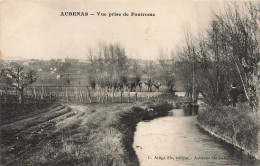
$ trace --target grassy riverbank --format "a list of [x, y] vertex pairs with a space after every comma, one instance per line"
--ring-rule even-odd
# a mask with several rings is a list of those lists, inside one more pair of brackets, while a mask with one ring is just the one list
[[258, 126], [259, 122], [256, 116], [256, 114], [249, 111], [249, 107], [244, 105], [240, 105], [236, 108], [224, 106], [216, 107], [209, 107], [202, 111], [199, 115], [197, 119], [199, 123], [198, 124], [203, 128], [213, 135], [214, 135], [227, 142], [232, 144], [237, 147], [244, 150], [244, 152], [251, 155], [255, 155], [258, 150], [258, 137], [257, 139], [258, 131]]
[[[84, 105], [74, 105], [67, 107], [59, 106], [44, 112], [43, 115], [35, 115], [35, 117], [28, 117], [15, 123], [9, 124], [12, 129], [9, 133], [5, 130], [1, 147], [2, 164], [9, 165], [91, 165], [95, 166], [98, 165], [102, 166], [117, 165], [123, 166], [134, 165], [139, 165], [137, 157], [132, 147], [134, 133], [137, 123], [143, 119], [151, 119], [155, 117], [166, 115], [172, 106], [164, 102], [162, 103], [137, 103], [133, 105], [129, 103], [111, 104], [99, 104], [83, 106]], [[37, 123], [28, 125], [28, 118], [34, 118]], [[5, 125], [3, 129], [8, 129], [9, 125]]]

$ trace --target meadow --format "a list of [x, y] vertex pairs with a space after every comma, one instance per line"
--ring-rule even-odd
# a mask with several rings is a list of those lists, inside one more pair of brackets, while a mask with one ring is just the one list
[[150, 102], [121, 103], [85, 104], [66, 104], [62, 105], [57, 103], [53, 103], [48, 108], [39, 109], [15, 118], [16, 119], [1, 126], [1, 164], [6, 165], [94, 165], [106, 166], [113, 165], [140, 165], [132, 147], [133, 138], [136, 125], [141, 120], [167, 115], [167, 112], [172, 109], [172, 105], [166, 102], [159, 102], [154, 101]]

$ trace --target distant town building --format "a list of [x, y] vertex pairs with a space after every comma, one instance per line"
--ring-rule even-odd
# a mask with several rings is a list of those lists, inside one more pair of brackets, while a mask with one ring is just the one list
[[57, 79], [60, 79], [61, 77], [60, 73], [59, 75], [56, 76]]
[[28, 62], [39, 62], [41, 60], [37, 59], [28, 59]]
[[57, 62], [62, 63], [64, 61], [61, 59], [57, 59]]
[[79, 61], [79, 59], [65, 58], [65, 62], [70, 63], [78, 63]]
[[50, 68], [50, 70], [56, 72], [57, 70], [57, 68]]
[[23, 62], [24, 67], [25, 66], [29, 66], [29, 62], [27, 61], [25, 62]]
[[79, 59], [79, 62], [82, 63], [86, 63], [87, 60], [85, 59]]

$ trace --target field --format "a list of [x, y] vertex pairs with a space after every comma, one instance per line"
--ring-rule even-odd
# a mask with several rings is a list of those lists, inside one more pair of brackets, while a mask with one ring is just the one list
[[67, 105], [53, 104], [49, 107], [44, 109], [40, 109], [15, 118], [15, 119], [1, 126], [1, 164], [8, 165], [97, 165], [138, 165], [138, 160], [132, 148], [133, 134], [137, 123], [145, 117], [154, 117], [147, 113], [147, 108], [154, 108], [157, 116], [162, 116], [172, 107], [166, 103], [157, 104], [147, 103], [121, 103], [99, 104], [77, 105]]

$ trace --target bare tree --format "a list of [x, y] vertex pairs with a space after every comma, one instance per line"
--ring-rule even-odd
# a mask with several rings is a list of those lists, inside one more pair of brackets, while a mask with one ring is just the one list
[[225, 30], [229, 35], [227, 35], [227, 45], [228, 43], [227, 51], [236, 67], [238, 73], [240, 78], [247, 98], [250, 104], [254, 110], [258, 109], [258, 102], [256, 90], [259, 83], [257, 72], [257, 64], [260, 60], [260, 52], [259, 41], [260, 29], [259, 25], [260, 19], [260, 2], [244, 2], [246, 3], [233, 2], [228, 5], [225, 11], [217, 17], [219, 22], [223, 22]]
[[[257, 74], [257, 64], [260, 60], [259, 34], [260, 30], [259, 26], [260, 20], [260, 14], [259, 16], [260, 7], [259, 2], [233, 2], [235, 3], [230, 3], [222, 13], [214, 14], [210, 22], [210, 26], [206, 29], [206, 33], [196, 38], [191, 37], [190, 33], [186, 33], [186, 46], [179, 53], [181, 61], [178, 64], [178, 68], [180, 72], [179, 76], [186, 86], [186, 90], [192, 91], [194, 96], [194, 90], [201, 92], [207, 102], [212, 105], [215, 105], [220, 102], [227, 103], [230, 88], [230, 84], [235, 82], [241, 85], [250, 104], [255, 111], [258, 108], [257, 89], [259, 82]], [[194, 83], [190, 84], [192, 79], [190, 78], [195, 76], [196, 85], [194, 88]]]
[[160, 49], [159, 56], [159, 61], [158, 72], [156, 78], [157, 80], [161, 80], [159, 81], [161, 82], [155, 81], [154, 86], [159, 92], [159, 89], [162, 84], [162, 83], [167, 86], [168, 90], [168, 91], [172, 93], [176, 78], [175, 73], [176, 72], [175, 69], [174, 58], [175, 58], [173, 54], [175, 53], [171, 52], [171, 59], [167, 59], [167, 52], [162, 49]]
[[195, 79], [196, 81], [196, 75], [195, 70], [197, 63], [195, 62], [196, 56], [194, 48], [195, 48], [196, 40], [192, 32], [189, 28], [187, 28], [184, 33], [185, 37], [185, 46], [181, 49], [179, 49], [176, 53], [179, 57], [179, 62], [176, 62], [178, 77], [180, 79], [184, 86], [185, 92], [185, 96], [192, 98], [197, 94], [198, 89]]
[[155, 82], [154, 84], [153, 82], [153, 85], [157, 90], [158, 93], [161, 85], [161, 83], [159, 82]]
[[153, 80], [150, 78], [148, 79], [144, 82], [148, 89], [148, 92], [152, 92], [152, 85], [153, 87], [154, 80]]
[[14, 64], [12, 64], [11, 67], [5, 69], [3, 76], [6, 81], [6, 82], [10, 87], [14, 87], [16, 90], [18, 95], [19, 103], [20, 104], [22, 104], [24, 101], [24, 89], [36, 81], [37, 77], [36, 71], [32, 70], [25, 71], [25, 69], [23, 66], [16, 63]]
[[[108, 99], [108, 93], [112, 92], [112, 101], [114, 101], [114, 94], [117, 89], [121, 92], [121, 97], [123, 94], [123, 89], [120, 83], [121, 83], [120, 77], [122, 76], [126, 76], [128, 71], [128, 63], [124, 48], [119, 44], [107, 44], [103, 42], [103, 43], [99, 42], [98, 49], [95, 53], [91, 48], [89, 51], [88, 59], [90, 60], [91, 73], [89, 75], [89, 82], [92, 86], [95, 91], [95, 87], [99, 87], [98, 91], [102, 91], [105, 93], [97, 93], [106, 95], [106, 99]], [[121, 84], [125, 86], [124, 82]]]

